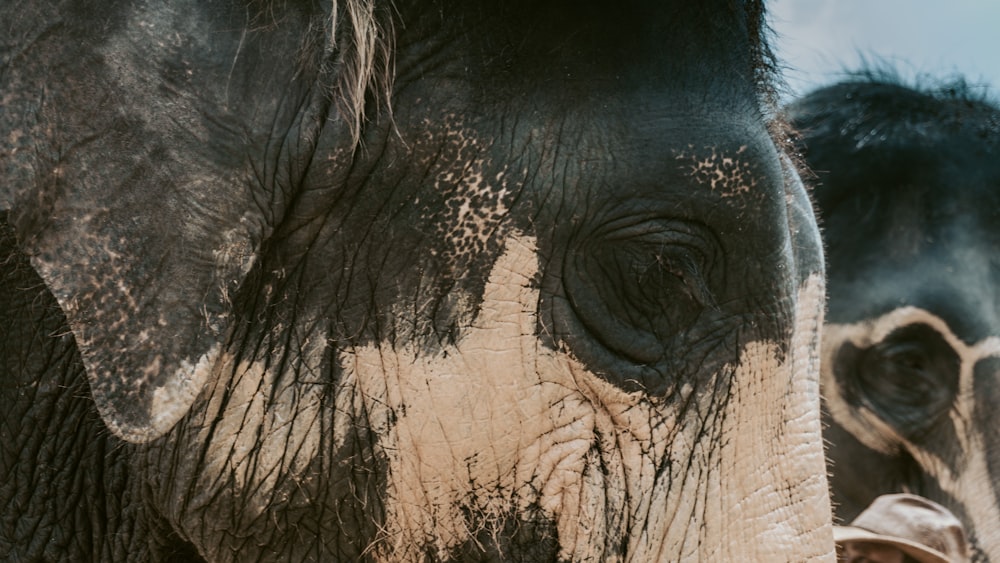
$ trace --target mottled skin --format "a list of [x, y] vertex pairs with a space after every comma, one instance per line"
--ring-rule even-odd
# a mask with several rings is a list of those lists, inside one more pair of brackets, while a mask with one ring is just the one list
[[789, 161], [773, 139], [761, 6], [753, 2], [542, 2], [238, 3], [236, 2], [5, 2], [0, 8], [0, 206], [3, 210], [0, 405], [1, 559], [299, 561], [822, 559], [833, 554], [820, 435], [817, 349], [823, 302], [822, 257], [809, 201]]
[[961, 84], [934, 90], [915, 90], [890, 79], [868, 76], [819, 90], [790, 106], [790, 115], [802, 134], [804, 156], [816, 174], [816, 199], [829, 252], [829, 312], [824, 335], [823, 390], [833, 496], [837, 517], [848, 521], [881, 493], [907, 491], [927, 496], [951, 509], [966, 524], [978, 561], [1000, 561], [1000, 449], [997, 408], [1000, 397], [1000, 185], [1000, 110]]

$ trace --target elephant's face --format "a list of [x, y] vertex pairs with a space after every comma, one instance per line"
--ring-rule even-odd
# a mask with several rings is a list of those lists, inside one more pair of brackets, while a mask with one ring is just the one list
[[894, 85], [875, 83], [841, 84], [812, 94], [796, 104], [793, 114], [805, 134], [806, 158], [818, 174], [816, 194], [829, 251], [829, 325], [825, 328], [822, 367], [833, 494], [839, 517], [850, 520], [880, 493], [906, 491], [925, 495], [950, 508], [965, 524], [975, 547], [975, 561], [1000, 560], [1000, 499], [995, 488], [1000, 476], [1000, 443], [995, 430], [1000, 368], [1000, 269], [996, 250], [1000, 244], [1000, 111], [954, 93], [933, 96]]
[[[577, 3], [425, 6], [401, 1], [390, 14], [343, 5], [335, 50], [319, 34], [302, 40], [307, 15], [292, 13], [254, 28], [222, 10], [134, 8], [114, 22], [84, 67], [68, 73], [44, 101], [22, 85], [17, 102], [36, 110], [18, 126], [32, 143], [71, 147], [50, 160], [6, 149], [17, 190], [10, 198], [21, 240], [69, 319], [103, 420], [114, 433], [136, 445], [133, 469], [154, 483], [147, 500], [209, 560], [242, 559], [263, 548], [266, 558], [420, 560], [479, 558], [595, 560], [808, 559], [832, 552], [819, 421], [817, 343], [824, 296], [818, 234], [802, 184], [767, 130], [760, 7], [752, 3], [631, 3], [619, 8]], [[391, 83], [373, 79], [364, 120], [352, 121], [352, 80], [390, 55]], [[103, 104], [89, 115], [75, 111], [97, 92]], [[32, 85], [29, 66], [7, 82]]]

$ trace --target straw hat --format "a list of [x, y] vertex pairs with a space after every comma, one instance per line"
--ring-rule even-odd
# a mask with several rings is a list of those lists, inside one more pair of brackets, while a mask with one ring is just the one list
[[847, 526], [834, 526], [834, 538], [837, 543], [853, 541], [878, 543], [894, 546], [922, 563], [970, 563], [966, 538], [962, 525], [953, 514], [942, 506], [925, 498], [910, 494], [887, 494], [879, 497]]

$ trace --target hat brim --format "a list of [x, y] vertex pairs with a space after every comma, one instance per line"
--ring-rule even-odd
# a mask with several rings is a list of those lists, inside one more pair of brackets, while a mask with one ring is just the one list
[[837, 543], [849, 541], [869, 542], [892, 545], [922, 563], [953, 563], [945, 554], [919, 543], [902, 538], [875, 533], [864, 529], [850, 526], [834, 526], [834, 538]]

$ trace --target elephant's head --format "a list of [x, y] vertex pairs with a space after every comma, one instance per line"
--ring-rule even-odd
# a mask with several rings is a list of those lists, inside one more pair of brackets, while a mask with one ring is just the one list
[[924, 495], [950, 508], [965, 524], [975, 547], [975, 561], [1000, 560], [1000, 446], [995, 405], [1000, 398], [1000, 260], [1000, 110], [958, 85], [936, 91], [918, 91], [884, 79], [865, 78], [822, 89], [793, 104], [791, 114], [802, 132], [806, 159], [817, 175], [816, 198], [829, 250], [830, 324], [825, 328], [822, 368], [834, 502], [837, 515], [849, 521], [880, 493], [905, 491]]
[[537, 560], [809, 559], [833, 552], [818, 410], [818, 345], [824, 298], [822, 258], [809, 200], [771, 122], [770, 65], [760, 2], [503, 2], [351, 0], [293, 6], [197, 2], [108, 5], [64, 13], [57, 27], [32, 22], [2, 74], [4, 190], [21, 245], [68, 317], [104, 424], [134, 448], [130, 470], [150, 484], [143, 498], [207, 559], [357, 559], [417, 561], [490, 557]]

